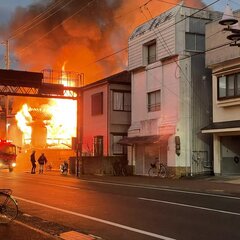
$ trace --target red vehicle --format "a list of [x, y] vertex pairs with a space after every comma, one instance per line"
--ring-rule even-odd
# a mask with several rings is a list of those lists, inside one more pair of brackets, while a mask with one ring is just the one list
[[13, 144], [5, 140], [0, 140], [0, 169], [9, 169], [9, 173], [10, 171], [11, 173], [16, 165], [16, 146]]

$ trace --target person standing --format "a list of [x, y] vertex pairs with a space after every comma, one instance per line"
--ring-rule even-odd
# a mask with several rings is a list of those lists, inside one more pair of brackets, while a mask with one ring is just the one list
[[43, 173], [44, 164], [48, 163], [47, 162], [47, 159], [44, 154], [43, 152], [39, 158], [38, 157], [39, 169], [39, 174]]
[[35, 174], [36, 168], [36, 163], [35, 154], [35, 150], [33, 150], [31, 155], [30, 158], [32, 166], [31, 173], [31, 174]]

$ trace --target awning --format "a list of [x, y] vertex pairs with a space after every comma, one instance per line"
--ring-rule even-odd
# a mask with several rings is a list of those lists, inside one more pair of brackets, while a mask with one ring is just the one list
[[216, 122], [212, 123], [205, 127], [201, 129], [202, 133], [212, 133], [229, 132], [240, 131], [240, 121], [238, 120], [234, 121], [218, 122]]
[[128, 137], [122, 139], [117, 143], [124, 145], [144, 144], [152, 144], [156, 143], [157, 144], [161, 143], [161, 144], [165, 143], [167, 144], [168, 139], [170, 135], [152, 135], [148, 136], [144, 136]]

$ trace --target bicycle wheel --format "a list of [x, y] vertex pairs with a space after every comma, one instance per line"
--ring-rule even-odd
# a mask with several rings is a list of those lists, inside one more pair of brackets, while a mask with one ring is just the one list
[[166, 176], [166, 169], [164, 165], [160, 165], [160, 169], [158, 173], [158, 174], [161, 178], [165, 178]]
[[151, 178], [152, 177], [158, 176], [158, 169], [156, 168], [151, 167], [148, 172], [148, 174]]
[[127, 168], [125, 166], [121, 168], [123, 169], [121, 170], [122, 172], [122, 176], [127, 176], [128, 175]]
[[4, 193], [0, 193], [0, 222], [1, 224], [5, 224], [9, 223], [15, 219], [17, 217], [18, 213], [18, 206], [16, 201], [9, 195]]

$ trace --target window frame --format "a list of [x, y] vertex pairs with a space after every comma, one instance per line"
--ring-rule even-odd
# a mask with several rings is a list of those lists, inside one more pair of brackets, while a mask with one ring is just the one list
[[[157, 48], [156, 41], [152, 42], [152, 43], [147, 45], [147, 60], [148, 64], [152, 64], [152, 63], [156, 62], [157, 56]], [[154, 53], [152, 55], [150, 54], [154, 49]]]
[[99, 93], [92, 94], [91, 97], [91, 115], [93, 116], [102, 115], [103, 113], [103, 92], [97, 92]]
[[96, 156], [103, 156], [104, 152], [104, 136], [100, 135], [95, 135], [97, 136], [93, 136], [93, 155]]
[[[162, 110], [161, 109], [161, 89], [157, 89], [159, 90], [152, 91], [147, 93], [147, 108], [148, 112], [153, 112]], [[151, 102], [152, 98], [151, 99], [152, 95], [154, 98], [154, 103]], [[157, 94], [159, 93], [159, 103], [157, 99]]]
[[[240, 98], [240, 73], [234, 73], [232, 74], [224, 75], [217, 77], [217, 99], [220, 100], [225, 100], [229, 99]], [[225, 88], [223, 88], [224, 92], [224, 96], [220, 91], [220, 81], [222, 81], [225, 80]], [[233, 83], [232, 88], [230, 88], [230, 84], [231, 82]], [[220, 95], [221, 93], [221, 97]]]
[[[127, 137], [126, 133], [111, 133], [112, 135], [112, 145], [111, 150], [113, 155], [127, 155], [127, 147], [128, 146], [124, 145], [118, 143], [116, 143], [120, 140], [126, 137]], [[118, 149], [121, 149], [121, 151], [117, 151], [116, 153], [115, 148], [114, 146], [118, 146]], [[121, 137], [118, 141], [114, 141], [114, 137]]]
[[[157, 62], [157, 43], [156, 39], [154, 39], [152, 40], [147, 42], [143, 44], [143, 61], [144, 65], [149, 65], [154, 63]], [[154, 56], [151, 57], [150, 55], [151, 47], [155, 46], [153, 47], [155, 47], [154, 52]]]
[[[191, 51], [196, 52], [201, 52], [205, 51], [206, 46], [205, 45], [205, 35], [203, 34], [191, 32], [186, 32], [185, 35], [185, 50], [191, 52]], [[192, 38], [190, 42], [192, 42], [194, 40], [194, 48], [188, 48], [189, 45], [187, 39], [188, 35], [189, 37], [191, 36], [195, 38], [193, 39]], [[199, 42], [203, 42], [204, 43], [203, 48], [198, 48], [199, 44]], [[197, 39], [201, 37], [204, 39]]]
[[[129, 91], [125, 91], [113, 90], [112, 93], [112, 100], [113, 98], [112, 103], [113, 103], [112, 106], [112, 110], [115, 111], [127, 112], [131, 112], [131, 92]], [[122, 94], [122, 102], [121, 104], [122, 108], [120, 109], [115, 108], [116, 106], [115, 102], [117, 101], [115, 97], [115, 94]], [[126, 104], [127, 99], [126, 94], [129, 94], [130, 95], [129, 102], [130, 103]]]

